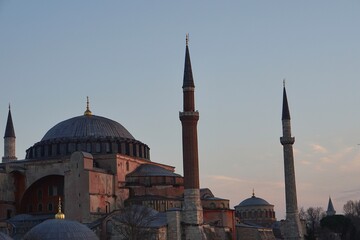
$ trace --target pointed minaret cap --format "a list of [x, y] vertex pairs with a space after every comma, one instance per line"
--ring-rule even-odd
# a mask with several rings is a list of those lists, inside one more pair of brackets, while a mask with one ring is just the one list
[[282, 120], [290, 120], [290, 113], [288, 104], [286, 91], [285, 84], [285, 78], [283, 81], [283, 99], [282, 116]]
[[4, 138], [11, 137], [15, 138], [15, 133], [12, 119], [11, 112], [11, 108], [9, 103], [9, 108], [7, 122], [5, 132]]
[[65, 215], [66, 214], [62, 213], [61, 208], [61, 197], [59, 197], [58, 212], [55, 216], [55, 219], [65, 219]]
[[92, 113], [89, 108], [89, 98], [87, 95], [87, 104], [86, 111], [84, 113], [85, 116], [92, 116]]
[[328, 216], [335, 215], [336, 211], [335, 211], [330, 195], [329, 198], [328, 207], [326, 213]]
[[189, 34], [187, 34], [186, 37], [186, 45], [185, 62], [184, 72], [183, 83], [183, 88], [188, 87], [195, 87], [193, 77], [191, 64], [189, 50], [188, 46], [189, 40]]

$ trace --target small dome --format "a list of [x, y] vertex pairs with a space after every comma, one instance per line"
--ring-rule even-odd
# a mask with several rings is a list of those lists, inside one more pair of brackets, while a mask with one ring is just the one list
[[93, 115], [90, 116], [86, 115], [75, 117], [61, 122], [56, 125], [49, 130], [44, 136], [41, 141], [56, 139], [67, 138], [71, 139], [76, 138], [86, 138], [91, 137], [95, 138], [104, 137], [110, 137], [132, 139], [134, 140], [134, 138], [127, 129], [117, 122], [107, 118], [99, 116]]
[[253, 196], [244, 200], [238, 205], [235, 207], [239, 207], [256, 206], [271, 206], [271, 204], [270, 204], [265, 200], [261, 198], [255, 197], [255, 195], [253, 195]]
[[49, 219], [39, 224], [34, 227], [24, 236], [24, 240], [83, 240], [97, 240], [99, 239], [93, 231], [84, 225], [80, 223], [75, 221], [55, 219]]
[[12, 240], [12, 238], [6, 234], [2, 232], [0, 232], [0, 240]]

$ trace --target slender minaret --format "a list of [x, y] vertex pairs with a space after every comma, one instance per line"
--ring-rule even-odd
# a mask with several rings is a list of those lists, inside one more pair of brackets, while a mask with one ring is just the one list
[[284, 232], [284, 236], [286, 240], [296, 240], [303, 239], [302, 229], [300, 221], [297, 203], [296, 185], [295, 178], [295, 172], [293, 150], [292, 146], [295, 142], [295, 138], [291, 136], [291, 126], [290, 115], [287, 98], [285, 86], [285, 82], [284, 80], [283, 97], [282, 120], [283, 135], [280, 139], [280, 141], [283, 146], [284, 162], [285, 184], [286, 206], [286, 224]]
[[331, 216], [336, 214], [336, 211], [335, 211], [330, 195], [329, 198], [328, 205], [326, 213], [327, 216]]
[[7, 121], [4, 138], [4, 155], [2, 158], [2, 162], [6, 162], [13, 161], [17, 160], [15, 147], [16, 147], [15, 139], [16, 139], [13, 123], [11, 113], [10, 105], [9, 103], [9, 108]]
[[188, 34], [186, 37], [186, 43], [185, 62], [183, 82], [183, 112], [180, 112], [179, 116], [182, 124], [182, 135], [183, 157], [184, 183], [184, 199], [183, 214], [182, 218], [185, 231], [185, 239], [203, 239], [202, 225], [203, 223], [203, 212], [200, 199], [199, 180], [198, 152], [197, 131], [197, 123], [199, 119], [199, 112], [195, 110], [195, 102], [194, 93], [195, 87], [192, 73], [188, 43]]

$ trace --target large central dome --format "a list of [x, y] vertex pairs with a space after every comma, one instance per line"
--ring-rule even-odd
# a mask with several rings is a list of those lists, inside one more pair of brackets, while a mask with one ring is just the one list
[[123, 154], [128, 156], [150, 160], [149, 146], [135, 139], [128, 130], [119, 123], [110, 119], [104, 117], [92, 115], [88, 105], [84, 115], [68, 119], [57, 124], [48, 131], [41, 140], [40, 142], [36, 143], [26, 151], [26, 159], [32, 159], [57, 158], [71, 155], [74, 151], [82, 151], [94, 154]]
[[97, 138], [102, 138], [111, 137], [118, 138], [135, 139], [128, 130], [119, 123], [110, 119], [104, 117], [93, 115], [89, 116], [83, 115], [66, 120], [59, 123], [50, 129], [44, 136], [41, 141], [56, 139], [67, 138], [86, 138], [90, 137]]

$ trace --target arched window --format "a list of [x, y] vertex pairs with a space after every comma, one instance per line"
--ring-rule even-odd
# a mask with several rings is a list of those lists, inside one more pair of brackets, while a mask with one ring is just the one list
[[48, 205], [48, 211], [52, 212], [53, 210], [53, 205], [54, 204], [50, 203]]
[[217, 208], [216, 207], [216, 204], [213, 202], [210, 203], [210, 208], [213, 209]]
[[38, 190], [38, 200], [42, 200], [42, 190]]

